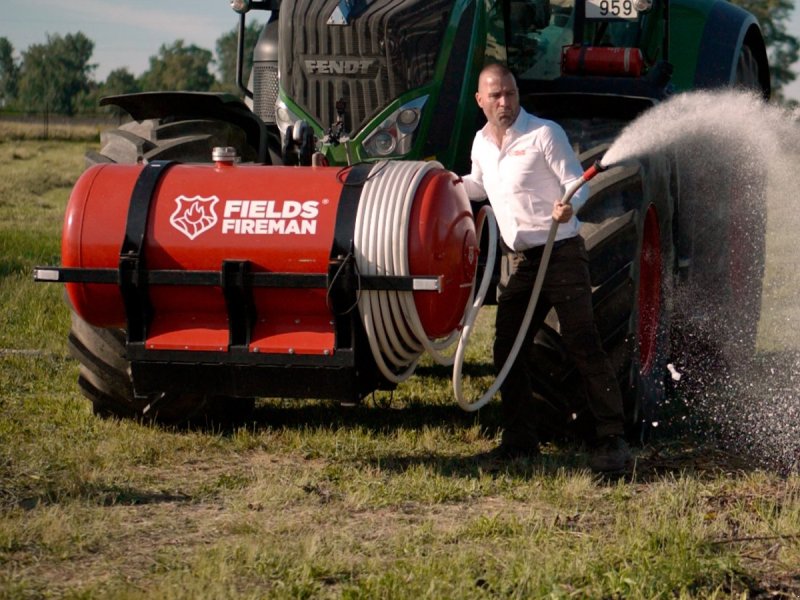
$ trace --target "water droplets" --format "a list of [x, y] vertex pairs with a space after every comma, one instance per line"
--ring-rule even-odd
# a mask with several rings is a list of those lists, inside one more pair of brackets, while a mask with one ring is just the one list
[[[795, 167], [800, 157], [800, 108], [792, 112], [764, 103], [758, 95], [740, 91], [682, 93], [650, 110], [625, 128], [603, 158], [603, 164], [614, 165], [667, 152], [676, 166], [676, 217], [681, 228], [694, 228], [690, 249], [677, 247], [678, 278], [682, 283], [670, 289], [669, 301], [674, 308], [673, 357], [664, 376], [672, 389], [673, 402], [651, 421], [652, 428], [681, 425], [760, 466], [783, 471], [800, 468], [800, 307], [796, 306], [800, 291], [800, 242], [795, 235], [800, 228], [800, 185]], [[751, 260], [758, 255], [765, 256], [766, 261]]]

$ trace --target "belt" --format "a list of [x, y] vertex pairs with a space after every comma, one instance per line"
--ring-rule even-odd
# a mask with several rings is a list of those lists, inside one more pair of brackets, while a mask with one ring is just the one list
[[[524, 255], [527, 260], [539, 260], [543, 254], [545, 245], [539, 245], [516, 253]], [[572, 237], [566, 238], [554, 242], [552, 248], [553, 251], [569, 243], [574, 243], [577, 239], [577, 235]]]

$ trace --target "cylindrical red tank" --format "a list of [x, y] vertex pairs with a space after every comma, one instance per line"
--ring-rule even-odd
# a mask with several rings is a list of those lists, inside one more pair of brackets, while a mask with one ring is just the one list
[[579, 74], [605, 76], [623, 76], [638, 77], [643, 73], [644, 61], [641, 50], [637, 48], [602, 47], [573, 45], [564, 48], [562, 58], [562, 71], [567, 74]]
[[[144, 240], [143, 254], [147, 270], [219, 271], [224, 260], [248, 260], [251, 272], [327, 274], [344, 181], [340, 167], [274, 167], [219, 164], [172, 166], [161, 178], [153, 195]], [[441, 276], [443, 290], [414, 292], [422, 320], [434, 338], [458, 324], [470, 295], [469, 284], [474, 276], [477, 251], [474, 228], [466, 195], [452, 174], [442, 169], [421, 183], [416, 192], [413, 217], [419, 226], [410, 228], [408, 253], [412, 276]], [[117, 269], [126, 228], [131, 193], [144, 166], [138, 165], [98, 165], [87, 170], [74, 187], [67, 209], [62, 240], [62, 264], [66, 267]], [[257, 287], [253, 291], [257, 319], [250, 346], [251, 352], [329, 354], [335, 351], [333, 322], [326, 289], [271, 288]], [[148, 291], [153, 317], [145, 344], [147, 349], [227, 350], [228, 340], [227, 308], [221, 286], [150, 285]], [[124, 327], [127, 319], [120, 289], [114, 284], [68, 283], [67, 292], [76, 313], [93, 325], [103, 327]]]

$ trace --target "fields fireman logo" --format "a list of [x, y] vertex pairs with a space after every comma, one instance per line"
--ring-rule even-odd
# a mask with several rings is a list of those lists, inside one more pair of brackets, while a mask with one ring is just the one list
[[176, 229], [184, 234], [191, 240], [215, 226], [218, 220], [214, 207], [220, 201], [216, 196], [208, 197], [195, 196], [187, 197], [182, 195], [175, 198], [177, 208], [170, 218], [170, 222]]

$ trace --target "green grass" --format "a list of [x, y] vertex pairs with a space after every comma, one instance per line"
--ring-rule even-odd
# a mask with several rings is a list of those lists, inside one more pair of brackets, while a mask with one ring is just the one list
[[[426, 364], [391, 396], [384, 393], [351, 410], [321, 401], [262, 401], [248, 424], [231, 431], [173, 430], [130, 422], [96, 418], [76, 387], [77, 367], [65, 351], [69, 317], [59, 286], [32, 283], [29, 270], [36, 264], [58, 262], [60, 221], [71, 184], [82, 170], [84, 143], [1, 142], [4, 176], [0, 182], [0, 598], [722, 598], [800, 594], [800, 477], [751, 468], [697, 440], [661, 437], [640, 450], [636, 475], [626, 480], [602, 480], [588, 473], [584, 449], [570, 444], [548, 446], [541, 461], [519, 460], [498, 468], [474, 458], [496, 444], [499, 417], [496, 403], [472, 416], [453, 404], [446, 370]], [[469, 358], [472, 370], [471, 394], [488, 386], [489, 316], [485, 316]]]
[[108, 117], [93, 119], [81, 124], [70, 118], [56, 115], [52, 115], [50, 121], [45, 123], [44, 118], [38, 119], [25, 119], [17, 120], [12, 116], [0, 115], [0, 139], [10, 141], [53, 140], [98, 142], [101, 131], [114, 127], [111, 123], [115, 120]]

